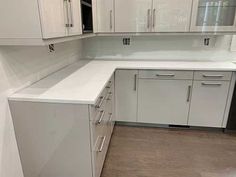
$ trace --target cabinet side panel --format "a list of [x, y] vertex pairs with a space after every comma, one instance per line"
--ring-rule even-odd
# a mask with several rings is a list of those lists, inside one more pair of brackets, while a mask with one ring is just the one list
[[88, 115], [88, 106], [84, 105], [58, 104], [43, 103], [17, 102], [11, 101], [10, 105], [19, 151], [24, 174], [25, 177], [63, 177], [67, 176], [74, 177], [82, 176], [87, 177], [92, 177], [91, 157], [90, 146], [89, 118]]
[[1, 2], [0, 11], [0, 38], [42, 38], [40, 20], [38, 6], [37, 0], [6, 0], [8, 1], [3, 1]]

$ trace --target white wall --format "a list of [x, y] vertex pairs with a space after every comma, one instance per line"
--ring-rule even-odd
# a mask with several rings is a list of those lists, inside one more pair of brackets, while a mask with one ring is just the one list
[[56, 51], [52, 53], [49, 52], [47, 47], [0, 47], [0, 177], [23, 177], [23, 175], [19, 158], [14, 132], [12, 121], [9, 110], [7, 100], [7, 95], [11, 93], [15, 90], [38, 80], [55, 71], [81, 58], [82, 46], [80, 41], [74, 41], [72, 42], [64, 43], [56, 45], [55, 46]]
[[211, 37], [210, 46], [204, 46], [203, 41], [206, 36], [149, 36], [143, 37], [139, 36], [131, 37], [131, 46], [124, 46], [122, 43], [122, 37], [100, 37], [85, 39], [83, 44], [84, 46], [84, 57], [88, 58], [105, 59], [135, 59], [162, 60], [225, 60], [236, 60], [236, 52], [230, 52], [230, 48], [232, 36], [225, 36]]

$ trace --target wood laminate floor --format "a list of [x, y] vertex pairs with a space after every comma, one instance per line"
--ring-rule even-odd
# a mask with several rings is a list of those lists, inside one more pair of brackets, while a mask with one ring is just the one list
[[154, 128], [132, 127], [124, 126], [116, 126], [113, 135], [102, 174], [102, 177], [236, 177], [236, 134], [225, 134], [221, 132], [217, 132], [197, 130], [186, 130], [174, 129]]

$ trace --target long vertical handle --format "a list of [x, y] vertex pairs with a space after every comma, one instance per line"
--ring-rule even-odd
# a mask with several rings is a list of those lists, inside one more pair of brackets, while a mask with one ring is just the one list
[[102, 136], [102, 141], [100, 146], [98, 150], [98, 152], [102, 152], [105, 142], [106, 138], [106, 136], [104, 136], [103, 138]]
[[149, 30], [150, 26], [150, 15], [151, 9], [148, 9], [147, 14], [147, 27]]
[[110, 10], [110, 15], [109, 13], [110, 17], [110, 29], [112, 29], [112, 10]]
[[134, 91], [138, 90], [137, 89], [137, 74], [135, 74], [134, 77]]
[[191, 90], [192, 86], [188, 86], [187, 98], [187, 102], [190, 102], [191, 92]]
[[70, 27], [69, 22], [70, 24], [69, 20], [70, 22], [69, 17], [69, 11], [68, 4], [68, 0], [63, 0], [64, 4], [64, 6], [66, 13], [66, 22], [65, 27]]
[[72, 0], [68, 0], [70, 9], [69, 12], [70, 10], [70, 20], [69, 27], [73, 27], [74, 26], [73, 17], [73, 13], [72, 4]]
[[156, 18], [156, 9], [153, 9], [153, 28], [155, 28]]

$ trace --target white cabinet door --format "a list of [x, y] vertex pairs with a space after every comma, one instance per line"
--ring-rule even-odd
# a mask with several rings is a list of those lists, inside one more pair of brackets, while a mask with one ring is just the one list
[[68, 11], [69, 13], [68, 15], [70, 27], [69, 28], [69, 35], [78, 35], [82, 34], [81, 12], [81, 5], [80, 0], [69, 0], [68, 3], [69, 7]]
[[228, 94], [229, 86], [229, 81], [194, 81], [192, 95], [190, 111], [188, 125], [193, 126], [217, 127], [222, 127], [222, 125], [227, 98]]
[[43, 34], [43, 38], [49, 38], [62, 37], [67, 35], [67, 31], [66, 26], [65, 28], [67, 14], [66, 9], [66, 2], [62, 0], [39, 0], [40, 13], [41, 19], [42, 30]]
[[138, 122], [151, 123], [166, 124], [187, 125], [187, 121], [189, 108], [190, 97], [192, 82], [191, 80], [166, 80], [144, 79], [139, 79], [138, 96]]
[[115, 0], [115, 32], [150, 32], [151, 28], [151, 18], [152, 0]]
[[119, 121], [136, 122], [137, 120], [137, 77], [138, 71], [136, 70], [117, 70], [115, 76], [115, 91], [116, 95], [115, 99], [116, 103], [116, 120]]
[[191, 11], [192, 4], [192, 0], [153, 0], [153, 13], [152, 24], [153, 32], [188, 32], [190, 27]]
[[97, 0], [97, 32], [114, 32], [114, 19], [113, 0]]

